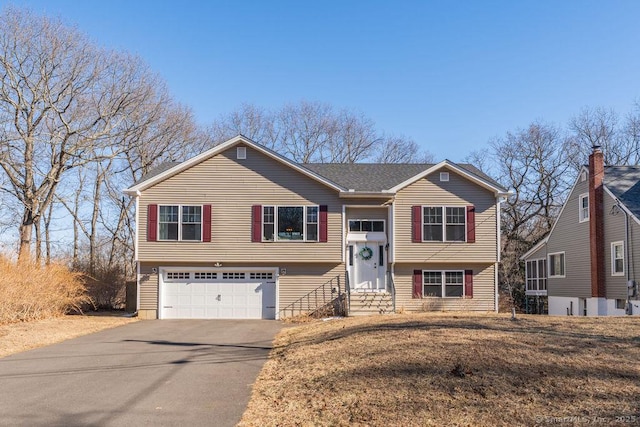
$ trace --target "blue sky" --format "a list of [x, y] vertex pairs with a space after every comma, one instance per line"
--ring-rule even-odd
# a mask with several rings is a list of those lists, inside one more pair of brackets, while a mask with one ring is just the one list
[[629, 112], [640, 95], [640, 2], [636, 1], [349, 1], [173, 1], [15, 0], [12, 4], [61, 18], [86, 33], [100, 45], [136, 53], [166, 80], [176, 99], [192, 108], [199, 122], [205, 125], [244, 102], [270, 108], [304, 99], [329, 103], [337, 107], [361, 111], [387, 133], [408, 135], [434, 154], [437, 160], [461, 161], [470, 151], [484, 147], [490, 139], [538, 120], [564, 125], [585, 106], [614, 108], [621, 115]]

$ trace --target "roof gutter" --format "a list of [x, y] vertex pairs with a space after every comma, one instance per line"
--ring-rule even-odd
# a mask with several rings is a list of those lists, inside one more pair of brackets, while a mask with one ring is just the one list
[[356, 191], [351, 189], [348, 191], [340, 191], [339, 196], [341, 198], [381, 198], [388, 199], [394, 197], [396, 193], [387, 191], [378, 192]]

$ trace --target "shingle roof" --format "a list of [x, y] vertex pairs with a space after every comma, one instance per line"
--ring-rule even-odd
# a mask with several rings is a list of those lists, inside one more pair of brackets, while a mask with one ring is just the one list
[[[418, 174], [434, 166], [434, 164], [368, 164], [362, 163], [348, 164], [326, 163], [313, 163], [301, 165], [316, 173], [348, 189], [377, 192], [390, 189]], [[497, 187], [502, 189], [502, 186], [475, 167], [469, 164], [456, 164], [460, 167]]]
[[134, 186], [139, 184], [152, 178], [181, 163], [179, 162], [164, 162], [152, 169], [146, 174], [142, 176], [139, 180], [134, 183]]
[[640, 166], [605, 166], [604, 184], [614, 195], [618, 199], [638, 218], [640, 218]]
[[[356, 191], [377, 192], [390, 189], [434, 166], [434, 164], [405, 164], [388, 164], [356, 163], [352, 164], [342, 163], [312, 163], [299, 165], [342, 187]], [[133, 185], [137, 185], [154, 177], [179, 164], [179, 162], [165, 162], [150, 171]], [[459, 167], [497, 187], [504, 190], [501, 185], [472, 165], [468, 164], [455, 164]]]

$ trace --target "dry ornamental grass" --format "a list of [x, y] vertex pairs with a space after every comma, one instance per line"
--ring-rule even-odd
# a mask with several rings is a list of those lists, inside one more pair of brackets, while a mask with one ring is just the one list
[[42, 266], [36, 263], [28, 262], [15, 263], [0, 256], [0, 324], [22, 321], [28, 321], [60, 316], [74, 309], [78, 310], [82, 304], [90, 302], [79, 274], [70, 271], [65, 266], [57, 264]]
[[284, 330], [277, 338], [273, 352], [254, 387], [252, 398], [241, 422], [245, 426], [367, 425], [372, 426], [523, 426], [556, 424], [571, 425], [640, 425], [640, 318], [565, 318], [542, 316], [522, 316], [514, 322], [501, 315], [444, 315], [422, 314], [366, 318], [353, 318], [313, 323]]

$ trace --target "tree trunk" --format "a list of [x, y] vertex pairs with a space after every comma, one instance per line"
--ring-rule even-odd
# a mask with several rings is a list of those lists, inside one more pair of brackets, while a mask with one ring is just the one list
[[34, 222], [32, 212], [29, 208], [25, 208], [22, 221], [19, 228], [20, 240], [18, 259], [20, 261], [29, 261], [31, 258], [31, 246], [32, 230]]

